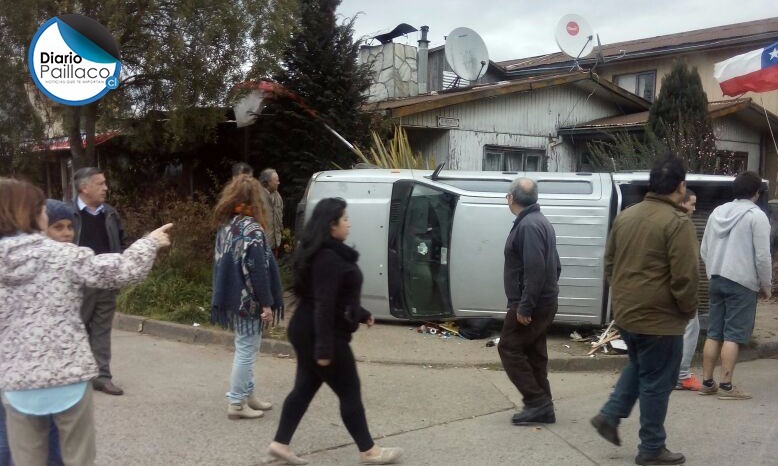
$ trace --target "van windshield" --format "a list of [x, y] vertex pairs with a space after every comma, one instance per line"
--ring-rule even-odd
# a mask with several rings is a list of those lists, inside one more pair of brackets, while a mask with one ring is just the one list
[[413, 187], [406, 209], [401, 241], [404, 297], [408, 311], [413, 317], [449, 315], [452, 311], [450, 299], [448, 267], [452, 225], [457, 196], [434, 188], [417, 184]]

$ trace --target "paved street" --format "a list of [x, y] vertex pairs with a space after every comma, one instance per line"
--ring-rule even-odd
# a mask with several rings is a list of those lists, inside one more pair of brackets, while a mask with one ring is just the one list
[[[360, 363], [365, 403], [372, 432], [380, 444], [406, 448], [406, 465], [473, 465], [490, 464], [574, 466], [578, 465], [632, 465], [637, 443], [637, 418], [628, 419], [620, 428], [624, 446], [617, 448], [599, 438], [587, 422], [606, 398], [617, 376], [613, 373], [552, 373], [557, 409], [557, 424], [544, 428], [514, 427], [508, 421], [520, 397], [501, 371], [475, 368], [432, 369], [417, 365]], [[99, 465], [259, 465], [277, 424], [281, 404], [293, 381], [294, 361], [262, 354], [257, 363], [258, 389], [277, 405], [263, 420], [227, 421], [225, 398], [232, 355], [225, 347], [184, 344], [126, 332], [114, 331], [114, 375], [127, 394], [121, 398], [97, 394], [98, 456]], [[778, 457], [778, 393], [775, 389], [778, 360], [759, 360], [738, 365], [736, 380], [755, 395], [752, 401], [726, 402], [689, 393], [673, 393], [668, 421], [669, 447], [686, 453], [689, 465], [775, 465]], [[293, 448], [316, 465], [357, 465], [356, 450], [339, 418], [336, 397], [325, 387], [312, 404], [293, 442]], [[376, 340], [360, 339], [356, 345], [381, 344]]]

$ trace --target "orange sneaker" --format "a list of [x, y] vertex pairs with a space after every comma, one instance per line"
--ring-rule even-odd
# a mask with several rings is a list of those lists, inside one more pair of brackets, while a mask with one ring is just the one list
[[700, 381], [693, 375], [689, 376], [691, 377], [685, 379], [679, 380], [675, 388], [676, 390], [680, 390], [699, 391], [702, 385]]

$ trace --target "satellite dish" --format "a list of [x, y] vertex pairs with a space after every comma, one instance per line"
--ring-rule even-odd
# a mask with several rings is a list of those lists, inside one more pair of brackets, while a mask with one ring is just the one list
[[576, 59], [585, 57], [592, 53], [594, 45], [593, 36], [593, 31], [589, 24], [582, 16], [574, 14], [568, 14], [561, 18], [556, 28], [555, 35], [556, 41], [561, 51], [570, 57]]
[[481, 77], [486, 73], [488, 67], [489, 59], [488, 51], [484, 42], [478, 34], [471, 29], [463, 27], [459, 27], [450, 32], [446, 38], [445, 49], [445, 56], [448, 63], [451, 68], [458, 77], [470, 81], [475, 81]]
[[259, 90], [252, 90], [238, 101], [233, 107], [236, 123], [238, 128], [248, 126], [254, 123], [261, 110], [264, 97], [263, 92]]

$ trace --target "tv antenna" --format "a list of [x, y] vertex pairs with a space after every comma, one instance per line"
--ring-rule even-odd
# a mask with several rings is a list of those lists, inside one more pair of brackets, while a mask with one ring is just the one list
[[574, 59], [574, 64], [573, 69], [581, 70], [578, 60], [586, 57], [592, 53], [594, 46], [594, 40], [595, 36], [591, 27], [587, 21], [582, 16], [574, 14], [569, 14], [562, 17], [558, 23], [555, 32], [556, 41], [561, 51], [565, 54]]
[[489, 57], [487, 48], [483, 40], [478, 33], [471, 29], [464, 27], [458, 27], [451, 31], [446, 37], [445, 50], [445, 57], [450, 67], [457, 77], [450, 87], [456, 87], [462, 79], [472, 82], [476, 81], [486, 73], [489, 62]]

